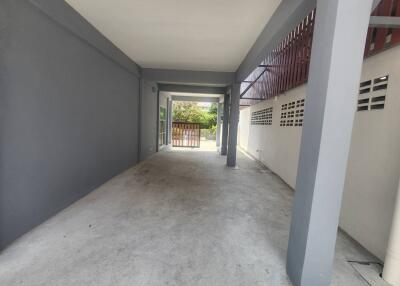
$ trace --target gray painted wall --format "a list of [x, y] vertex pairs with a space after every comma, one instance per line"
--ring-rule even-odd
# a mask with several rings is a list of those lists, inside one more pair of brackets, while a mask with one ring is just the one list
[[[139, 83], [136, 75], [127, 68], [105, 54], [104, 50], [97, 50], [93, 44], [86, 41], [45, 13], [29, 1], [1, 0], [0, 5], [0, 144], [0, 249], [19, 236], [86, 194], [104, 182], [137, 162], [138, 146], [138, 123]], [[76, 18], [76, 13], [61, 1], [53, 1], [62, 6], [56, 13], [65, 13], [63, 19]], [[49, 3], [49, 1], [35, 1]]]
[[138, 77], [141, 75], [141, 68], [111, 42], [100, 33], [85, 19], [73, 11], [66, 1], [62, 0], [23, 0], [31, 3], [45, 14], [56, 22], [62, 25], [66, 29], [68, 30], [81, 40], [91, 46], [106, 57], [113, 61]]
[[144, 160], [156, 152], [157, 148], [157, 118], [158, 114], [157, 107], [157, 102], [158, 98], [157, 91], [157, 84], [154, 82], [143, 80], [141, 82], [142, 93], [141, 96], [141, 119], [140, 154], [140, 160]]

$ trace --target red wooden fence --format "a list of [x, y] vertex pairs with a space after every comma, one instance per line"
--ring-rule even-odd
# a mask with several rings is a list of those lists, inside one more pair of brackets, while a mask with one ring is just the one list
[[[266, 100], [278, 95], [290, 89], [306, 83], [308, 79], [311, 52], [315, 18], [316, 11], [312, 10], [307, 16], [281, 43], [276, 49], [271, 52], [258, 68], [255, 69], [242, 85], [242, 92], [252, 82], [256, 80], [263, 71], [267, 69], [248, 92], [244, 94], [241, 100], [241, 105], [249, 105], [257, 103], [260, 100]], [[369, 28], [366, 42], [365, 57], [372, 55], [391, 47], [396, 44], [400, 43], [400, 29], [374, 28]], [[377, 16], [400, 16], [400, 0], [383, 0], [373, 12], [372, 15]]]
[[191, 123], [173, 122], [172, 129], [172, 145], [175, 147], [186, 147], [199, 148], [200, 146], [200, 138], [201, 134], [200, 124], [195, 123]]

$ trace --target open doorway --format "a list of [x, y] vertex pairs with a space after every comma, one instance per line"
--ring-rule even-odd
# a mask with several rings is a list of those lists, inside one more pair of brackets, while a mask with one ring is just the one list
[[212, 102], [175, 101], [174, 100], [172, 110], [172, 147], [201, 148], [216, 148], [217, 125], [218, 103]]

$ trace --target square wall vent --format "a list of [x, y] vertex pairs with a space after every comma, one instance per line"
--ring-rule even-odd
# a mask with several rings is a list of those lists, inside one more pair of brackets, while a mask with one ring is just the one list
[[251, 125], [272, 125], [272, 119], [273, 111], [273, 107], [269, 107], [258, 111], [252, 112], [251, 117]]
[[389, 79], [389, 75], [388, 75], [377, 78], [361, 82], [359, 92], [357, 111], [366, 111], [384, 109], [385, 105], [386, 95]]
[[300, 100], [293, 101], [287, 104], [283, 104], [281, 107], [281, 117], [280, 126], [285, 127], [299, 127], [303, 126], [304, 113], [305, 99], [298, 99]]

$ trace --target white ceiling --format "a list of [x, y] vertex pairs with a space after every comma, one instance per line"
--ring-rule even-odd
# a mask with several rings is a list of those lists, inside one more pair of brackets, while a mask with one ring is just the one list
[[281, 0], [66, 0], [67, 2], [136, 63], [145, 68], [157, 68], [191, 70], [224, 71], [235, 71], [257, 38]]

